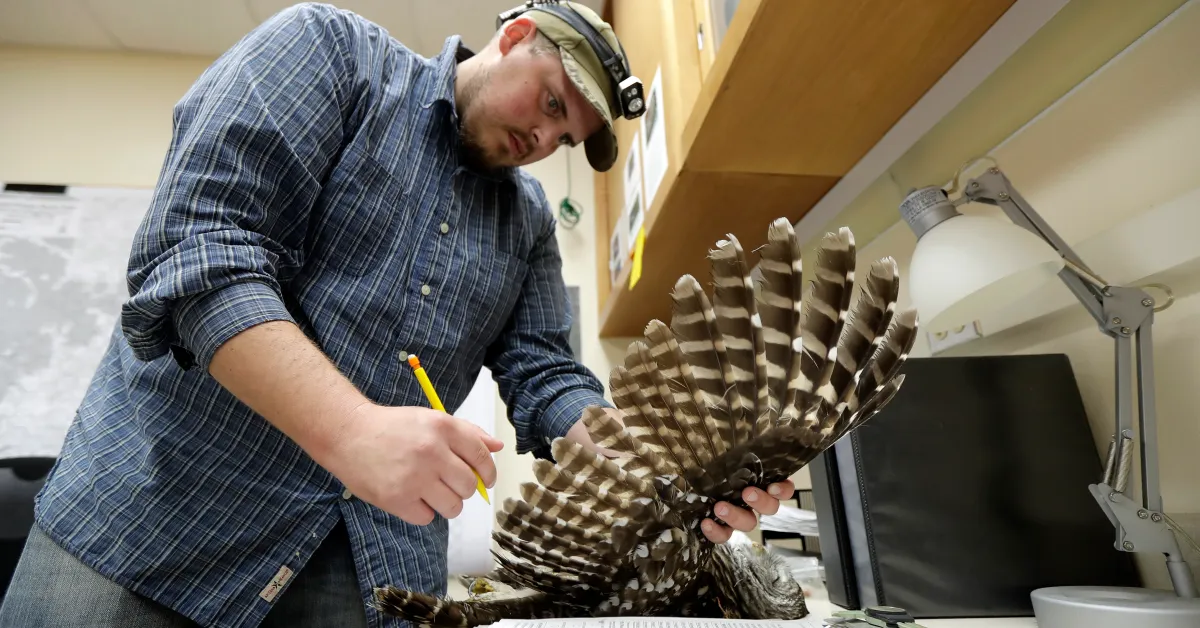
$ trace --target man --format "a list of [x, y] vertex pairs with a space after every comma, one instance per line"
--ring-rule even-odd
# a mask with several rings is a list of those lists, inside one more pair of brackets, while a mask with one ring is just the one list
[[[429, 409], [404, 357], [417, 353], [449, 409], [461, 404], [483, 364], [494, 372], [524, 453], [564, 434], [594, 448], [579, 421], [585, 406], [605, 403], [602, 384], [570, 355], [568, 311], [553, 220], [540, 184], [517, 168], [583, 141], [591, 166], [606, 171], [615, 162], [615, 95], [594, 53], [569, 24], [544, 12], [530, 11], [504, 24], [486, 48], [474, 56], [451, 37], [438, 57], [422, 59], [352, 12], [307, 3], [282, 11], [254, 30], [207, 69], [175, 108], [173, 137], [151, 207], [137, 234], [129, 266], [130, 298], [37, 506], [37, 522], [0, 616], [1, 626], [380, 626], [385, 619], [368, 607], [374, 585], [389, 584], [438, 593], [446, 586], [446, 519], [457, 516], [476, 488], [472, 468], [492, 487], [496, 473], [490, 455], [503, 445], [469, 423]], [[572, 6], [617, 49], [613, 31], [591, 10]], [[767, 514], [779, 508], [777, 498], [754, 489], [746, 497]], [[752, 529], [756, 516], [739, 508], [722, 517], [734, 527]], [[710, 538], [724, 543], [732, 530], [708, 522]], [[794, 488], [785, 482], [771, 489], [786, 498]]]

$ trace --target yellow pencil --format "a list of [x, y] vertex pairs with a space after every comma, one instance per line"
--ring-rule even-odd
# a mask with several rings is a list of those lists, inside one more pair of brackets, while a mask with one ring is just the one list
[[[434, 410], [445, 412], [445, 408], [442, 404], [427, 375], [420, 363], [416, 355], [410, 355], [408, 358], [409, 365], [413, 368], [418, 380], [430, 403]], [[477, 490], [487, 503], [490, 504], [490, 499], [487, 492], [486, 487], [481, 477], [477, 471], [473, 470], [477, 479]]]

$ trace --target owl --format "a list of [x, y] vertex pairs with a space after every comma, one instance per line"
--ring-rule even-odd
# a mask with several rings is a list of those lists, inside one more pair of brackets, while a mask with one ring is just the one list
[[886, 256], [859, 270], [852, 233], [844, 228], [824, 235], [817, 246], [814, 269], [803, 270], [801, 241], [786, 218], [771, 223], [754, 272], [737, 238], [729, 234], [710, 251], [711, 297], [694, 276], [684, 275], [674, 284], [671, 324], [653, 319], [610, 373], [610, 391], [617, 413], [589, 407], [582, 419], [594, 443], [614, 453], [608, 457], [563, 437], [551, 443], [554, 460], [534, 461], [535, 481], [521, 485], [521, 499], [507, 499], [497, 515], [494, 537], [497, 568], [474, 586], [468, 599], [452, 600], [390, 586], [376, 587], [374, 605], [383, 613], [428, 626], [471, 627], [508, 619], [632, 616], [712, 617], [795, 620], [808, 614], [802, 589], [779, 558], [756, 544], [710, 542], [699, 528], [705, 518], [717, 520], [713, 506], [720, 500], [745, 508], [742, 490], [786, 480], [845, 435], [863, 425], [891, 400], [905, 380], [901, 372], [919, 327], [915, 310], [896, 308], [900, 281], [896, 261]]

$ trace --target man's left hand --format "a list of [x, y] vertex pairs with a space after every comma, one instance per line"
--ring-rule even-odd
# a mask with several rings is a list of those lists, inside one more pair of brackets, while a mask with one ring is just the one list
[[[702, 531], [711, 542], [721, 544], [727, 542], [735, 529], [744, 532], [751, 532], [758, 524], [758, 515], [772, 515], [778, 513], [780, 501], [792, 498], [795, 491], [794, 483], [789, 479], [783, 482], [769, 485], [765, 491], [759, 488], [749, 487], [743, 491], [742, 498], [751, 509], [740, 508], [723, 501], [716, 504], [715, 509], [717, 516], [728, 525], [723, 525], [711, 519], [705, 519], [702, 523]], [[617, 457], [617, 453], [594, 445], [581, 420], [571, 428], [566, 437], [582, 444], [587, 448], [607, 457]], [[621, 412], [611, 408], [605, 410], [616, 420], [621, 421]]]
[[752, 510], [740, 508], [723, 501], [716, 504], [715, 509], [716, 515], [728, 525], [723, 525], [711, 519], [705, 519], [702, 523], [701, 530], [711, 542], [722, 544], [730, 539], [735, 529], [744, 532], [751, 532], [758, 524], [758, 514], [772, 515], [778, 512], [781, 500], [791, 499], [796, 489], [791, 479], [786, 481], [769, 485], [766, 491], [758, 488], [748, 487], [742, 492], [742, 497]]

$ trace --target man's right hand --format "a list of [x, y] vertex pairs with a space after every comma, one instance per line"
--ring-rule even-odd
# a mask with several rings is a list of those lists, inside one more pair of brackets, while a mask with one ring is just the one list
[[451, 519], [461, 512], [463, 502], [474, 494], [477, 483], [472, 469], [477, 470], [487, 486], [492, 487], [497, 474], [490, 453], [500, 450], [502, 443], [467, 421], [424, 407], [392, 407], [377, 405], [366, 398], [292, 322], [274, 321], [249, 327], [224, 343], [213, 357], [209, 372], [228, 390], [278, 428], [344, 484], [355, 496], [414, 525], [430, 524], [436, 511]]
[[492, 488], [496, 478], [496, 469], [491, 454], [501, 449], [503, 444], [472, 423], [435, 410], [421, 407], [389, 407], [365, 402], [354, 410], [325, 465], [357, 497], [412, 524], [425, 525], [433, 520], [435, 511], [447, 518], [457, 517], [462, 511], [464, 501], [475, 495], [477, 484], [474, 471], [478, 471], [486, 486]]

